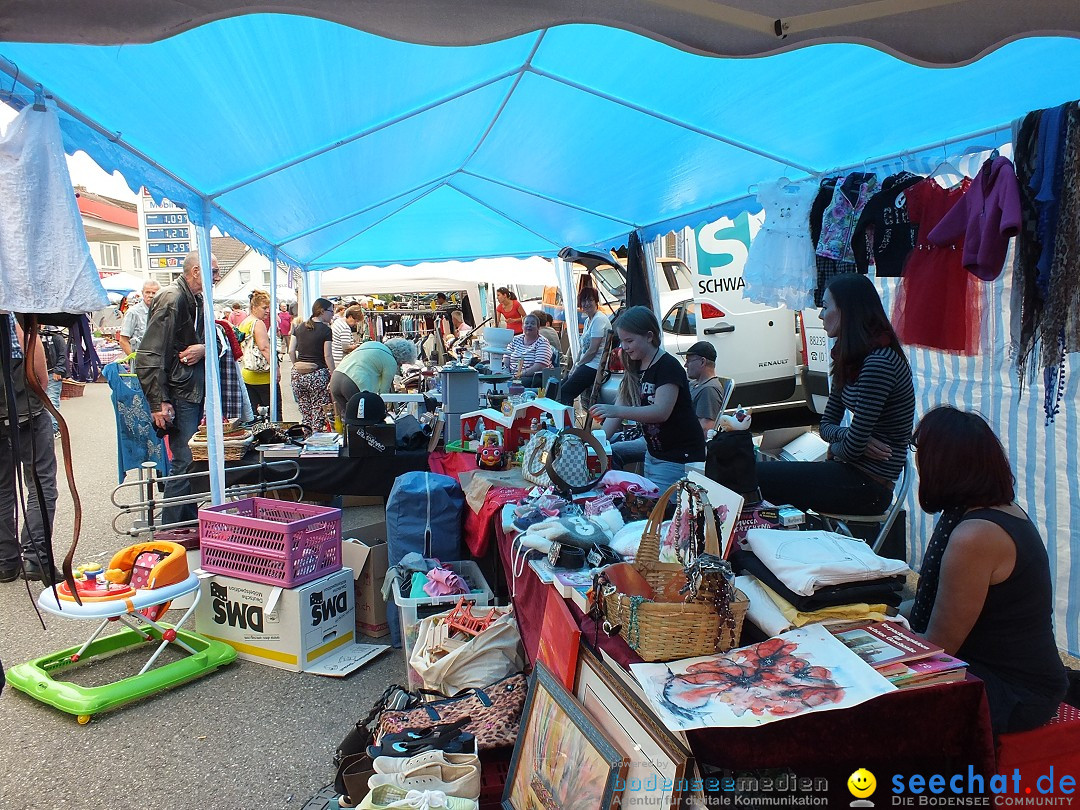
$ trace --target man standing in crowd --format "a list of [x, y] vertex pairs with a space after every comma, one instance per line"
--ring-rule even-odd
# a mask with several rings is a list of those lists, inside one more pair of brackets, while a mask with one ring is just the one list
[[723, 385], [715, 373], [715, 364], [717, 356], [715, 347], [707, 341], [699, 341], [684, 352], [686, 373], [689, 379], [693, 408], [705, 433], [713, 429], [721, 408], [723, 396]]
[[[12, 379], [15, 397], [15, 408], [8, 408], [6, 385], [0, 385], [0, 582], [10, 582], [19, 577], [21, 554], [24, 577], [29, 580], [39, 580], [49, 585], [61, 578], [54, 566], [50, 572], [47, 551], [46, 531], [36, 487], [31, 482], [36, 471], [44, 497], [50, 537], [57, 497], [55, 452], [50, 417], [41, 401], [26, 385], [22, 344], [23, 332], [12, 314], [0, 317], [0, 338], [10, 342]], [[17, 423], [19, 438], [18, 447], [27, 496], [20, 539], [16, 540], [15, 506], [17, 491], [13, 468], [14, 442], [13, 429]], [[48, 381], [47, 366], [43, 344], [38, 342], [31, 368], [44, 390]]]
[[[179, 475], [187, 472], [192, 460], [188, 442], [197, 430], [203, 416], [205, 389], [204, 367], [205, 339], [202, 306], [203, 285], [198, 251], [192, 251], [185, 257], [182, 276], [159, 293], [154, 299], [136, 361], [136, 370], [158, 434], [167, 435], [172, 454], [171, 475]], [[165, 524], [197, 519], [197, 511], [194, 503], [164, 508], [161, 519]], [[168, 482], [164, 493], [165, 499], [190, 495], [190, 480]], [[217, 259], [211, 256], [213, 280], [218, 281], [219, 269]]]
[[332, 340], [332, 355], [336, 365], [341, 362], [344, 355], [351, 353], [359, 344], [355, 330], [357, 325], [363, 321], [363, 310], [357, 305], [352, 305], [340, 315], [335, 315], [334, 319], [331, 324]]
[[286, 303], [282, 302], [279, 305], [279, 311], [277, 315], [277, 325], [278, 333], [281, 345], [284, 351], [288, 352], [291, 334], [292, 316]]
[[145, 333], [149, 311], [154, 298], [160, 288], [158, 282], [149, 279], [142, 286], [140, 302], [129, 307], [122, 324], [118, 337], [118, 342], [126, 356], [138, 350]]
[[[55, 326], [43, 326], [40, 331], [40, 339], [45, 353], [48, 375], [48, 384], [46, 392], [54, 407], [59, 411], [63, 383], [63, 379], [68, 373], [68, 341], [66, 332], [62, 328]], [[60, 433], [56, 419], [50, 414], [54, 438], [60, 438]]]

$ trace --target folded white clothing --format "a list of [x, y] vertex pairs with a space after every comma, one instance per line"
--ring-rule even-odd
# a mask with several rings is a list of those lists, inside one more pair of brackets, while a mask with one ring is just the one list
[[794, 627], [760, 585], [759, 580], [751, 575], [740, 575], [735, 578], [735, 585], [747, 596], [749, 603], [746, 618], [763, 632], [771, 636], [775, 636]]
[[782, 583], [797, 594], [810, 596], [823, 587], [875, 579], [908, 573], [907, 563], [878, 556], [866, 543], [840, 534], [822, 531], [800, 531], [765, 529], [751, 529], [747, 534], [747, 542], [754, 553]]

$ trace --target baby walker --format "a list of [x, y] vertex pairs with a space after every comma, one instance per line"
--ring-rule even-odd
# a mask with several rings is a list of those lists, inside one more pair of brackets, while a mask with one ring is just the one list
[[[68, 618], [102, 620], [83, 646], [64, 650], [15, 666], [6, 674], [10, 685], [34, 698], [77, 717], [79, 724], [88, 723], [92, 715], [200, 677], [235, 659], [237, 653], [232, 646], [180, 629], [193, 615], [201, 595], [197, 576], [188, 572], [185, 549], [179, 543], [152, 541], [129, 546], [115, 554], [104, 572], [98, 564], [79, 566], [76, 581], [77, 600], [66, 582], [42, 591], [37, 604], [47, 612]], [[112, 683], [90, 687], [53, 679], [56, 672], [98, 656], [112, 654], [145, 642], [156, 642], [153, 652], [137, 674]], [[194, 591], [194, 601], [174, 627], [157, 621], [173, 599]], [[150, 669], [170, 642], [186, 652], [186, 656], [154, 669]], [[100, 636], [110, 622], [121, 622], [126, 628], [115, 634]]]

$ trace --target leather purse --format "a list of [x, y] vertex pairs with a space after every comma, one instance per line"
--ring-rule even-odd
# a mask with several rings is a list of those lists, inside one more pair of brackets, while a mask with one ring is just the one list
[[426, 703], [417, 708], [400, 711], [383, 711], [378, 731], [378, 739], [386, 734], [399, 733], [405, 729], [425, 729], [439, 723], [447, 723], [469, 718], [464, 730], [475, 735], [478, 749], [483, 750], [513, 746], [517, 738], [527, 691], [527, 679], [522, 673], [516, 673], [482, 689], [468, 689], [453, 697]]
[[[580, 494], [593, 488], [608, 470], [608, 457], [601, 444], [590, 432], [577, 428], [564, 428], [556, 438], [547, 457], [546, 471], [553, 485], [558, 491]], [[588, 461], [590, 448], [594, 452], [599, 464], [599, 472], [595, 472], [589, 468]]]

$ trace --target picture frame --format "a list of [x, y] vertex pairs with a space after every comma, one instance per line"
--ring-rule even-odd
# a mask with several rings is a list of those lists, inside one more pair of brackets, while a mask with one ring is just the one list
[[579, 663], [574, 693], [586, 713], [629, 759], [621, 802], [625, 806], [638, 806], [667, 810], [683, 810], [691, 806], [695, 794], [691, 791], [694, 769], [694, 758], [690, 750], [668, 729], [663, 725], [647, 705], [611, 670], [609, 665], [592, 649], [582, 644], [578, 654]]
[[626, 758], [588, 716], [573, 696], [543, 664], [536, 662], [522, 716], [521, 729], [513, 752], [502, 800], [502, 810], [611, 810], [619, 793], [627, 766]]

